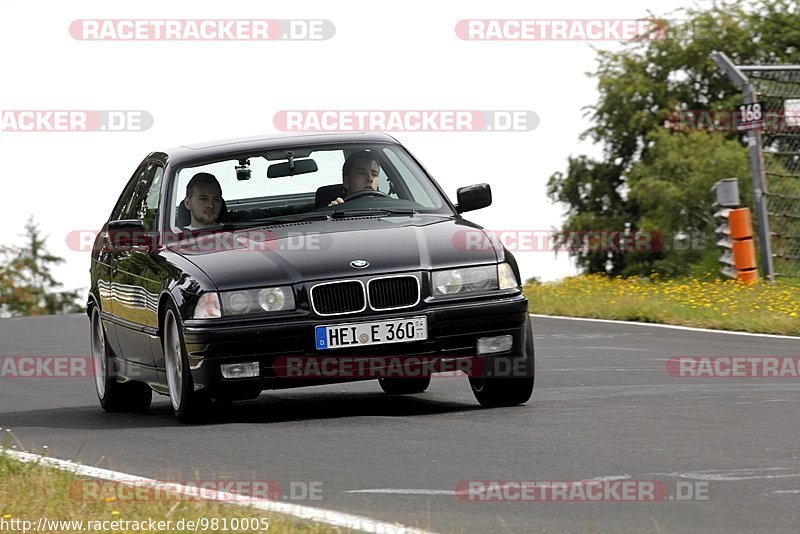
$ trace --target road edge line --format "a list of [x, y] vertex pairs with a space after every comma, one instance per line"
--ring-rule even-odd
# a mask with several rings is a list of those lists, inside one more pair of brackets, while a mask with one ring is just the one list
[[[262, 511], [277, 513], [315, 522], [375, 534], [434, 534], [429, 531], [412, 528], [397, 524], [383, 522], [362, 516], [320, 508], [284, 503], [251, 497], [247, 497], [246, 505]], [[35, 462], [41, 465], [92, 478], [130, 484], [139, 484], [155, 488], [169, 489], [173, 491], [177, 488], [190, 495], [199, 488], [145, 478], [120, 472], [80, 464], [73, 462], [26, 452], [0, 448], [0, 454], [6, 454], [12, 458], [25, 463]], [[223, 502], [227, 504], [240, 505], [243, 496], [220, 491], [210, 491], [203, 490], [204, 500]]]
[[778, 339], [800, 340], [800, 337], [787, 335], [762, 333], [755, 333], [726, 330], [719, 330], [713, 329], [656, 323], [603, 319], [551, 315], [535, 314], [529, 314], [531, 317], [568, 320], [599, 322], [603, 323], [620, 324], [673, 329], [701, 332], [718, 334], [739, 335], [743, 336], [764, 337]]

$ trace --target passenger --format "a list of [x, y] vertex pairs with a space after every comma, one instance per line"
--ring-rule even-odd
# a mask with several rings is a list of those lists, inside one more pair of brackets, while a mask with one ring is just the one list
[[193, 230], [209, 228], [217, 225], [223, 203], [220, 184], [213, 174], [202, 172], [194, 175], [187, 185], [184, 203], [191, 216], [191, 223], [186, 229]]
[[[345, 197], [364, 190], [378, 190], [378, 180], [380, 173], [380, 165], [377, 159], [372, 152], [366, 151], [359, 151], [349, 156], [346, 160], [343, 166], [342, 173], [343, 186], [345, 193]], [[329, 203], [330, 206], [341, 204], [345, 201], [340, 197], [338, 197]]]

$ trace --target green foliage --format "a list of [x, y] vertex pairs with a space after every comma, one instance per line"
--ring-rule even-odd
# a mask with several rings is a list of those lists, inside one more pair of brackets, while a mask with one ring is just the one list
[[[635, 225], [646, 230], [659, 231], [666, 236], [665, 249], [656, 253], [640, 254], [636, 262], [629, 262], [622, 274], [646, 275], [653, 271], [670, 276], [686, 275], [693, 265], [699, 262], [707, 251], [716, 251], [714, 230], [719, 224], [714, 218], [712, 204], [715, 198], [710, 188], [720, 179], [740, 176], [740, 190], [744, 204], [751, 204], [752, 190], [747, 181], [749, 165], [748, 155], [738, 141], [727, 139], [723, 136], [702, 132], [674, 134], [664, 130], [655, 130], [646, 138], [650, 148], [644, 158], [627, 175], [629, 190], [628, 200], [637, 206], [639, 211]], [[676, 236], [686, 236], [683, 244]]]
[[25, 245], [18, 247], [0, 247], [0, 312], [13, 316], [50, 314], [79, 312], [83, 309], [76, 303], [79, 296], [77, 291], [59, 291], [62, 284], [56, 281], [51, 272], [52, 266], [63, 263], [64, 259], [49, 253], [45, 247], [46, 237], [42, 237], [38, 226], [31, 217], [25, 225]]
[[669, 121], [678, 110], [732, 110], [741, 103], [741, 94], [709, 56], [714, 51], [724, 51], [736, 64], [797, 63], [800, 28], [797, 3], [784, 0], [770, 0], [741, 5], [715, 4], [706, 10], [688, 9], [683, 23], [669, 27], [667, 38], [627, 42], [621, 51], [598, 51], [598, 70], [592, 74], [598, 81], [599, 101], [587, 109], [594, 125], [581, 135], [603, 146], [603, 156], [599, 161], [583, 156], [569, 158], [566, 172], [553, 173], [548, 184], [548, 196], [566, 207], [565, 231], [635, 231], [640, 229], [661, 232], [670, 244], [684, 236], [705, 236], [706, 246], [689, 250], [671, 246], [656, 253], [636, 253], [571, 250], [581, 268], [592, 273], [647, 274], [655, 270], [667, 275], [686, 274], [713, 246], [713, 216], [711, 185], [721, 178], [738, 177], [745, 205], [750, 204], [752, 187], [746, 149], [741, 136], [735, 133], [677, 131], [669, 127]]

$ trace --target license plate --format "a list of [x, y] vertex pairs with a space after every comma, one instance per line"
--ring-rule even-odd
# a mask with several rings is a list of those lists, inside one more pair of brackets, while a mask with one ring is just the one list
[[402, 319], [395, 319], [373, 322], [315, 326], [316, 346], [318, 350], [346, 347], [357, 347], [382, 344], [424, 340], [428, 338], [427, 327], [427, 320], [425, 316]]

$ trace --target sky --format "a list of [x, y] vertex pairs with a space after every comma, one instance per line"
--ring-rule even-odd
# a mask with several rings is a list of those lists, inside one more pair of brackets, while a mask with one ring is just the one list
[[[4, 73], [0, 87], [0, 165], [5, 190], [0, 245], [21, 244], [25, 221], [32, 215], [46, 236], [48, 249], [67, 261], [53, 270], [66, 289], [88, 289], [90, 253], [67, 243], [72, 231], [95, 231], [103, 225], [126, 182], [142, 158], [152, 151], [183, 144], [278, 132], [275, 116], [286, 110], [508, 110], [539, 118], [516, 131], [389, 131], [421, 161], [454, 202], [457, 188], [484, 181], [492, 185], [493, 204], [466, 217], [492, 231], [545, 232], [560, 225], [565, 209], [546, 198], [546, 182], [554, 172], [565, 170], [568, 156], [601, 155], [601, 148], [578, 137], [590, 125], [582, 108], [597, 101], [596, 81], [585, 74], [595, 68], [596, 48], [616, 49], [615, 41], [565, 40], [467, 40], [455, 30], [460, 19], [627, 20], [666, 14], [691, 4], [678, 0], [522, 2], [517, 1], [407, 2], [330, 1], [254, 2], [240, 0], [115, 3], [103, 1], [51, 2], [4, 0], [0, 5], [0, 36]], [[172, 40], [96, 40], [75, 38], [95, 34], [76, 31], [74, 21], [99, 19], [148, 20], [192, 19], [215, 20], [324, 20], [323, 39], [182, 41]], [[9, 113], [15, 110], [118, 110], [139, 112], [148, 127], [137, 131], [10, 131]], [[515, 251], [523, 279], [554, 280], [577, 273], [568, 256], [540, 250]], [[513, 26], [506, 26], [506, 36], [514, 37]]]

